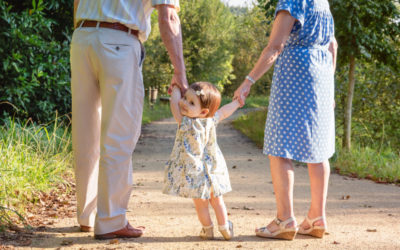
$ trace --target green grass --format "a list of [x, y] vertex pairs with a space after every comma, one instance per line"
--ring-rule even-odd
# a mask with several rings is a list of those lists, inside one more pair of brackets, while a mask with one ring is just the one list
[[164, 118], [172, 117], [169, 104], [168, 102], [164, 103], [158, 101], [154, 104], [151, 104], [149, 101], [145, 100], [143, 109], [143, 113], [142, 124], [147, 124], [153, 121], [160, 120]]
[[56, 118], [52, 125], [44, 126], [39, 126], [29, 123], [22, 125], [12, 120], [7, 121], [5, 125], [0, 128], [0, 206], [12, 208], [18, 211], [22, 211], [27, 202], [36, 202], [37, 198], [36, 194], [41, 191], [46, 192], [50, 190], [60, 183], [66, 182], [65, 179], [72, 176], [72, 166], [71, 139], [68, 127], [58, 123]]
[[379, 145], [375, 145], [371, 147], [362, 147], [354, 143], [353, 144], [350, 152], [342, 149], [339, 144], [336, 148], [336, 152], [334, 156], [331, 160], [333, 166], [338, 173], [354, 177], [371, 179], [378, 182], [391, 183], [396, 183], [400, 184], [400, 161], [399, 154], [390, 148], [386, 148], [378, 152]]
[[[268, 105], [268, 97], [266, 96], [249, 96], [246, 100], [245, 105], [244, 104], [243, 108], [256, 108], [267, 107]], [[232, 101], [232, 98], [230, 97], [223, 97], [221, 102], [221, 106], [228, 103]]]
[[262, 110], [249, 113], [241, 116], [233, 122], [233, 126], [240, 131], [245, 135], [251, 139], [258, 147], [262, 148], [263, 144], [264, 134], [264, 129], [266, 118], [267, 112], [266, 108], [263, 108]]
[[[4, 125], [0, 127], [0, 228], [10, 221], [10, 209], [23, 214], [26, 207], [30, 204], [38, 202], [38, 192], [49, 192], [54, 189], [57, 191], [58, 185], [64, 183], [68, 186], [68, 180], [73, 179], [72, 156], [70, 124], [60, 124], [57, 117], [51, 124], [41, 125], [36, 125], [29, 121], [25, 124], [21, 124], [11, 119], [4, 122]], [[157, 103], [152, 105], [146, 100], [144, 104], [143, 120], [143, 124], [171, 116], [169, 104]]]
[[[330, 161], [332, 166], [338, 173], [354, 177], [370, 179], [379, 182], [396, 183], [400, 183], [400, 160], [399, 153], [390, 147], [382, 148], [381, 142], [377, 142], [368, 147], [360, 147], [357, 142], [354, 142], [350, 153], [343, 149], [339, 143], [335, 146], [337, 151]], [[265, 122], [267, 113], [265, 108], [262, 110], [249, 113], [240, 117], [233, 122], [234, 127], [250, 138], [255, 144], [261, 148], [263, 146], [264, 130]], [[353, 135], [357, 136], [357, 131], [353, 131]]]

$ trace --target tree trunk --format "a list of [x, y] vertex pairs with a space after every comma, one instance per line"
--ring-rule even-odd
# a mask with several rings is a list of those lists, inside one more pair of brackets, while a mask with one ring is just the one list
[[351, 146], [351, 128], [352, 108], [352, 104], [354, 92], [355, 80], [355, 57], [350, 55], [349, 81], [347, 96], [345, 109], [344, 120], [344, 135], [343, 140], [342, 147], [348, 149], [346, 150], [350, 150]]

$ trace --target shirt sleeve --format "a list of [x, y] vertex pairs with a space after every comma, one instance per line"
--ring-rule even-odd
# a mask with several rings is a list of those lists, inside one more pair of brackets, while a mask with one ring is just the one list
[[300, 22], [301, 26], [305, 25], [304, 24], [306, 7], [306, 0], [280, 0], [277, 5], [275, 12], [275, 18], [279, 11], [284, 10], [288, 11], [294, 18]]
[[174, 6], [177, 11], [181, 10], [180, 9], [179, 0], [152, 0], [152, 5], [153, 7], [157, 5], [163, 5], [161, 4], [170, 5]]

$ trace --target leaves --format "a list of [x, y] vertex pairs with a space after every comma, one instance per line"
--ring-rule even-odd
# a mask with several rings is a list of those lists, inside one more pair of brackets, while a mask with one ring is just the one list
[[[21, 3], [14, 3], [11, 1], [0, 1], [0, 27], [2, 50], [0, 50], [0, 56], [5, 62], [0, 69], [0, 80], [2, 83], [2, 88], [0, 88], [0, 100], [6, 100], [17, 108], [16, 110], [9, 105], [0, 104], [0, 116], [3, 117], [9, 115], [25, 119], [31, 117], [37, 121], [47, 122], [54, 119], [54, 113], [58, 110], [61, 114], [66, 114], [70, 112], [70, 92], [69, 87], [70, 83], [69, 62], [69, 45], [65, 36], [60, 40], [55, 39], [53, 32], [56, 22], [51, 18], [46, 17], [44, 12], [46, 6], [42, 0], [33, 0], [31, 6], [26, 6]], [[10, 3], [14, 4], [12, 9], [8, 4]]]
[[[222, 90], [234, 77], [232, 73], [233, 69], [232, 65], [232, 61], [234, 53], [233, 48], [233, 39], [237, 32], [235, 32], [235, 20], [233, 15], [226, 6], [218, 0], [208, 0], [204, 1], [182, 1], [179, 14], [182, 28], [183, 44], [183, 50], [187, 76], [189, 83], [197, 81], [209, 81], [215, 84]], [[173, 71], [168, 55], [161, 41], [158, 28], [157, 15], [155, 11], [152, 20], [152, 32], [145, 44], [147, 52], [147, 60], [145, 60], [143, 70], [144, 82], [146, 86], [153, 86], [161, 87], [164, 92], [170, 81], [171, 75]]]
[[399, 55], [394, 46], [392, 46], [395, 41], [399, 39], [400, 29], [400, 23], [392, 20], [398, 20], [400, 16], [400, 12], [393, 0], [371, 1], [359, 0], [355, 1], [337, 0], [330, 0], [331, 11], [335, 19], [336, 35], [339, 44], [338, 57], [340, 65], [346, 64], [349, 56], [354, 55], [358, 59], [364, 58], [369, 59], [378, 59], [383, 63], [392, 67], [396, 68], [400, 63], [398, 59]]

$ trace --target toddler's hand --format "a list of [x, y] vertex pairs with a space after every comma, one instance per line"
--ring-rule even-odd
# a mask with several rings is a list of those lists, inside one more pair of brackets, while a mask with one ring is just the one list
[[175, 87], [179, 88], [179, 85], [176, 83], [171, 83], [171, 84], [168, 89], [168, 94], [171, 95], [172, 93], [173, 88]]

